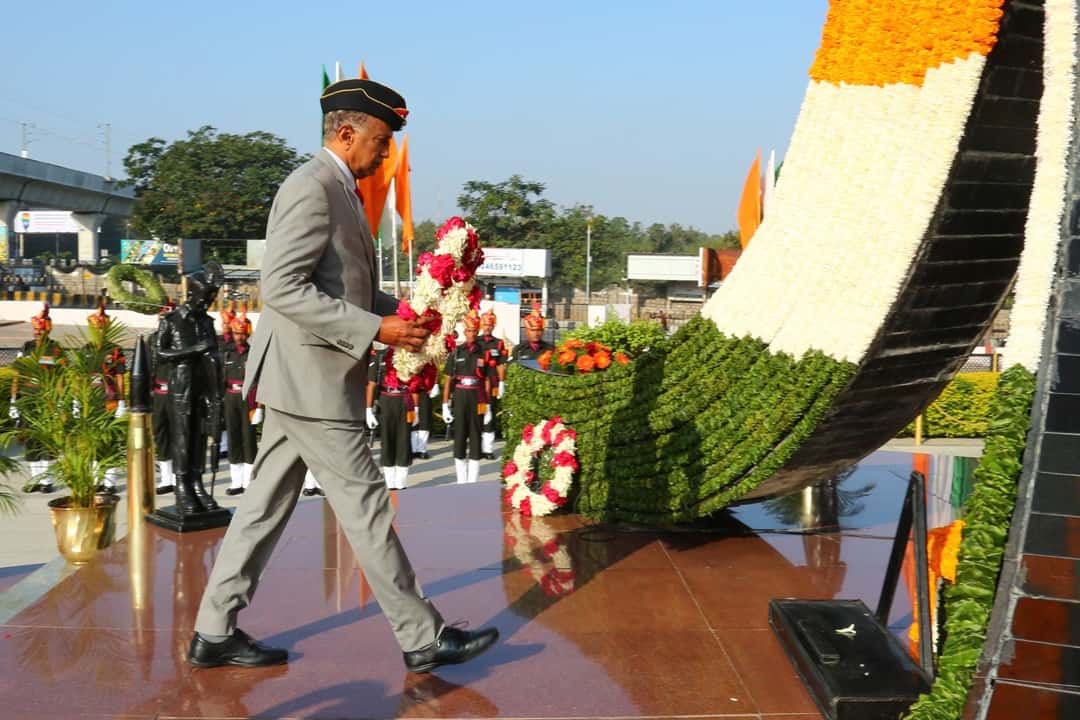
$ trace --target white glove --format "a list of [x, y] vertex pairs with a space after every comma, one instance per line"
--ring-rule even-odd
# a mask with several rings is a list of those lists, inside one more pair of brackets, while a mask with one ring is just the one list
[[438, 396], [442, 388], [436, 383], [432, 387], [428, 394], [430, 398], [434, 398]]
[[256, 425], [260, 424], [263, 420], [264, 411], [262, 407], [257, 407], [252, 415], [251, 422], [252, 425]]
[[9, 405], [8, 416], [11, 420], [17, 420], [21, 417], [18, 409], [14, 401]]
[[370, 430], [374, 430], [378, 427], [378, 422], [372, 407], [368, 407], [366, 410], [366, 421], [367, 425]]
[[505, 382], [500, 380], [498, 384], [498, 397], [501, 398], [505, 395]]
[[81, 404], [79, 400], [76, 399], [72, 401], [72, 416], [75, 420], [81, 418]]
[[115, 417], [120, 418], [124, 417], [128, 414], [128, 410], [125, 400], [119, 400], [117, 406], [115, 413]]
[[446, 423], [450, 423], [453, 422], [453, 416], [451, 412], [449, 404], [443, 402], [442, 408], [443, 418]]
[[492, 411], [489, 405], [485, 412], [483, 418], [483, 422], [485, 425], [491, 423], [493, 419]]

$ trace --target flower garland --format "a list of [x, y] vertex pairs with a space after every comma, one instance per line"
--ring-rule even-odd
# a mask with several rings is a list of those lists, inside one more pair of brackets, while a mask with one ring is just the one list
[[563, 342], [553, 351], [545, 351], [538, 359], [539, 366], [545, 371], [551, 371], [553, 362], [558, 372], [569, 374], [585, 374], [595, 371], [601, 371], [610, 367], [613, 361], [621, 365], [629, 364], [629, 358], [625, 353], [619, 352], [613, 353], [610, 347], [595, 341], [586, 342], [580, 339], [575, 338]]
[[[505, 497], [508, 505], [516, 509], [524, 516], [546, 516], [566, 503], [573, 476], [578, 467], [576, 456], [576, 432], [563, 424], [560, 417], [554, 417], [544, 422], [539, 429], [532, 425], [526, 425], [522, 432], [522, 441], [515, 449], [512, 460], [504, 466]], [[538, 491], [533, 491], [529, 484], [536, 480], [536, 473], [531, 470], [534, 461], [547, 447], [552, 447], [554, 454], [550, 464], [554, 470], [553, 477], [542, 485]]]
[[525, 572], [549, 597], [559, 597], [574, 593], [576, 578], [571, 557], [567, 550], [565, 536], [548, 526], [543, 519], [522, 515], [517, 516], [511, 515], [506, 520], [504, 539]]
[[470, 309], [478, 309], [483, 292], [475, 283], [475, 274], [484, 257], [475, 228], [456, 215], [446, 221], [436, 233], [436, 249], [419, 256], [415, 290], [410, 300], [400, 302], [397, 315], [406, 320], [420, 320], [431, 333], [419, 352], [401, 349], [393, 354], [393, 367], [396, 371], [395, 378], [412, 392], [428, 392], [437, 380], [438, 368], [456, 345], [455, 336], [457, 324]]

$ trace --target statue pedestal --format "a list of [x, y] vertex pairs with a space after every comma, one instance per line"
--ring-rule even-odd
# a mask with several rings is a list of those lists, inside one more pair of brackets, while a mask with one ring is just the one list
[[156, 510], [145, 517], [147, 521], [160, 527], [180, 533], [191, 532], [224, 527], [228, 526], [231, 519], [232, 513], [229, 509], [221, 508], [192, 515], [181, 515], [175, 506], [169, 506]]

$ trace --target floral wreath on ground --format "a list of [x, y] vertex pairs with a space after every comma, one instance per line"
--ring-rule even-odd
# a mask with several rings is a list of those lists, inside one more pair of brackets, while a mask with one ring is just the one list
[[576, 578], [571, 556], [567, 550], [565, 536], [547, 525], [545, 520], [523, 515], [512, 515], [507, 518], [504, 533], [505, 541], [521, 565], [523, 572], [531, 576], [532, 581], [539, 585], [545, 594], [551, 597], [560, 597], [574, 592]]
[[[526, 425], [522, 432], [522, 440], [515, 449], [512, 460], [503, 467], [506, 503], [524, 515], [541, 516], [548, 515], [566, 503], [574, 474], [578, 469], [576, 454], [576, 432], [563, 424], [561, 418], [557, 416], [543, 422], [540, 426]], [[535, 492], [531, 487], [537, 479], [538, 472], [531, 469], [538, 458], [549, 446], [553, 452], [551, 463], [554, 473]]]
[[400, 302], [396, 315], [407, 320], [420, 320], [431, 333], [418, 353], [400, 348], [392, 354], [394, 378], [412, 392], [428, 392], [437, 381], [438, 369], [456, 345], [455, 337], [457, 324], [470, 309], [479, 309], [482, 291], [475, 283], [475, 274], [484, 257], [475, 228], [456, 215], [446, 221], [436, 233], [436, 250], [422, 254], [418, 259], [416, 284], [411, 298]]

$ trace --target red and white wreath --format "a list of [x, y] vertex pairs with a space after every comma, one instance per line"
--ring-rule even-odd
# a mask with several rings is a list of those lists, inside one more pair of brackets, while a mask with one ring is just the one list
[[576, 577], [572, 559], [566, 547], [566, 536], [545, 524], [550, 521], [522, 515], [517, 517], [512, 515], [505, 520], [504, 537], [507, 544], [521, 565], [522, 569], [548, 596], [557, 597], [574, 593]]
[[[514, 451], [513, 459], [504, 466], [505, 497], [508, 504], [524, 515], [541, 516], [547, 515], [566, 503], [573, 476], [579, 467], [576, 458], [576, 432], [563, 424], [560, 417], [554, 417], [543, 422], [540, 426], [526, 425], [522, 433], [522, 440]], [[532, 469], [535, 461], [550, 446], [554, 452], [550, 463], [554, 474], [535, 492], [530, 486], [536, 479], [536, 473]]]

